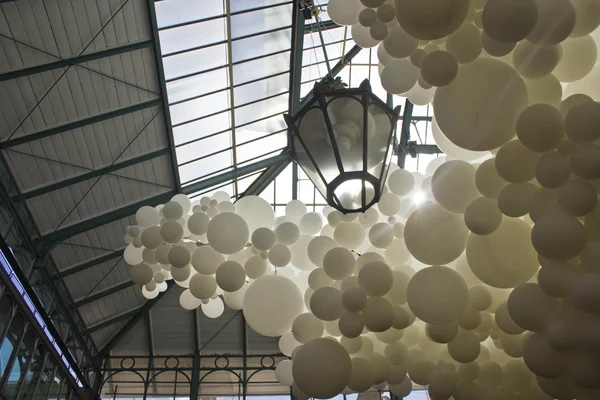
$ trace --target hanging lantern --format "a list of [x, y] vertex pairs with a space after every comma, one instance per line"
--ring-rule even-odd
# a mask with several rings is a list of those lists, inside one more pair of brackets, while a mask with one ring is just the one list
[[372, 93], [369, 81], [365, 79], [358, 88], [346, 89], [330, 89], [319, 83], [315, 84], [311, 97], [307, 99], [304, 105], [295, 116], [284, 115], [289, 131], [292, 154], [296, 161], [311, 180], [329, 205], [344, 213], [363, 212], [379, 201], [391, 159], [400, 107], [396, 107], [393, 111], [381, 100]]

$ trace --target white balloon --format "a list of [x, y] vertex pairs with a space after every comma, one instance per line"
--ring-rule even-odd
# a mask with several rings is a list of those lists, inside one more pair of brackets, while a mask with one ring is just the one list
[[292, 370], [293, 364], [292, 360], [282, 360], [277, 366], [275, 370], [276, 377], [282, 385], [291, 386], [293, 382]]
[[218, 268], [215, 275], [218, 286], [226, 292], [235, 292], [244, 286], [246, 275], [244, 269], [238, 262], [228, 260], [221, 264]]
[[249, 238], [249, 228], [247, 223], [241, 216], [234, 213], [221, 213], [212, 219], [208, 225], [207, 234], [207, 238], [212, 247], [217, 251], [223, 254], [234, 254], [243, 248], [246, 244]]
[[184, 211], [183, 207], [179, 202], [171, 201], [166, 203], [162, 210], [165, 219], [173, 221], [178, 220], [184, 215]]
[[244, 282], [243, 287], [238, 290], [234, 292], [224, 292], [223, 297], [225, 304], [230, 308], [234, 310], [243, 310], [243, 300], [246, 291], [249, 286], [248, 282]]
[[352, 25], [351, 31], [352, 33], [352, 37], [355, 43], [359, 46], [363, 48], [371, 48], [377, 46], [380, 42], [380, 40], [376, 40], [371, 36], [369, 28], [356, 23], [356, 24]]
[[186, 289], [181, 293], [179, 301], [182, 308], [186, 309], [187, 310], [193, 310], [197, 308], [202, 304], [200, 299], [197, 298], [192, 295], [190, 290]]
[[314, 235], [318, 233], [322, 229], [323, 225], [323, 221], [319, 213], [311, 212], [306, 214], [301, 218], [299, 226], [301, 234], [306, 235]]
[[275, 215], [272, 206], [263, 198], [256, 196], [244, 196], [235, 203], [235, 212], [245, 220], [251, 233], [258, 228], [264, 227], [272, 229], [275, 223]]
[[244, 315], [250, 327], [260, 334], [271, 337], [280, 336], [290, 331], [294, 319], [303, 311], [303, 298], [297, 286], [290, 280], [284, 277], [275, 275], [270, 275], [262, 277], [251, 283], [244, 297]]
[[344, 25], [348, 26], [358, 23], [358, 15], [364, 7], [359, 0], [330, 0], [327, 6], [327, 12], [332, 21], [340, 25]]
[[419, 76], [419, 69], [412, 64], [409, 59], [399, 59], [394, 61], [384, 68], [381, 74], [381, 84], [386, 91], [392, 94], [400, 95], [409, 91], [416, 83]]
[[202, 212], [198, 212], [189, 217], [188, 220], [187, 225], [190, 232], [195, 235], [202, 235], [206, 233], [210, 219], [206, 213]]
[[160, 216], [158, 212], [155, 208], [148, 206], [142, 206], [136, 213], [136, 220], [138, 224], [145, 228], [155, 225], [158, 225], [160, 222]]
[[135, 247], [132, 243], [125, 248], [123, 256], [126, 263], [130, 265], [135, 265], [139, 264], [143, 262], [143, 258], [142, 254], [143, 252], [143, 248], [141, 247], [139, 248]]
[[171, 265], [176, 268], [182, 268], [186, 266], [190, 263], [191, 259], [191, 255], [189, 251], [186, 247], [181, 245], [178, 245], [171, 248], [168, 258]]
[[154, 275], [151, 267], [146, 264], [142, 263], [132, 267], [129, 272], [133, 282], [140, 285], [144, 285], [152, 281]]
[[215, 297], [217, 298], [212, 299], [211, 298], [207, 304], [202, 304], [201, 308], [203, 312], [207, 317], [212, 319], [220, 317], [224, 311], [224, 305], [222, 299], [219, 297]]
[[297, 200], [292, 200], [286, 205], [285, 210], [285, 215], [287, 220], [298, 224], [301, 219], [307, 212], [306, 206], [301, 201]]

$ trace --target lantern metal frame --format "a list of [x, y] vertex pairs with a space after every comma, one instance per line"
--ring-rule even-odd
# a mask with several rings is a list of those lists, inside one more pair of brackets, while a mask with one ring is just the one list
[[[297, 155], [295, 138], [303, 149], [326, 189], [326, 193], [322, 193], [321, 185], [315, 184], [316, 188], [326, 200], [329, 205], [345, 214], [349, 213], [364, 212], [379, 201], [389, 168], [393, 151], [396, 141], [397, 124], [400, 117], [400, 106], [395, 107], [392, 111], [388, 105], [372, 93], [371, 86], [367, 78], [356, 88], [328, 89], [318, 81], [301, 108], [293, 117], [284, 113], [284, 118], [288, 127], [288, 135], [289, 145], [293, 159], [303, 170], [307, 176], [311, 177]], [[345, 171], [342, 159], [342, 152], [337, 143], [328, 109], [328, 105], [334, 100], [345, 97], [352, 98], [360, 102], [363, 108], [362, 125], [362, 169], [358, 171]], [[330, 142], [339, 174], [333, 179], [329, 181], [323, 176], [322, 167], [315, 160], [300, 133], [298, 127], [299, 123], [307, 113], [316, 108], [320, 109], [324, 117], [328, 138]], [[390, 119], [390, 130], [382, 166], [379, 176], [375, 176], [368, 171], [369, 142], [368, 137], [368, 120], [369, 108], [372, 104], [381, 108]], [[345, 182], [357, 179], [362, 182], [361, 201], [361, 206], [353, 209], [344, 208], [341, 201], [335, 193], [336, 189]], [[366, 195], [366, 181], [373, 186], [374, 192], [373, 199], [367, 202]]]

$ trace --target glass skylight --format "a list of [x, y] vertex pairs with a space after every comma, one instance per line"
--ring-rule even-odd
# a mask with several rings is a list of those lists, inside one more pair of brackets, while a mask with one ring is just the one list
[[[267, 154], [278, 154], [287, 144], [285, 126], [282, 115], [289, 108], [289, 81], [292, 17], [292, 1], [259, 0], [169, 0], [155, 3], [174, 138], [181, 182], [185, 186], [258, 160]], [[240, 178], [219, 188], [236, 197], [244, 188], [240, 186]]]
[[[269, 0], [169, 0], [155, 3], [179, 173], [183, 187], [278, 154], [287, 146], [287, 129], [282, 115], [290, 109], [290, 60], [292, 48], [293, 1]], [[318, 81], [328, 74], [326, 58], [332, 68], [340, 63], [354, 46], [349, 28], [335, 25], [327, 15], [327, 0], [315, 0], [315, 5], [321, 8], [319, 19], [306, 20], [303, 44], [300, 98], [304, 98]], [[385, 101], [388, 97], [379, 80], [376, 49], [362, 49], [339, 74], [343, 81], [354, 87], [368, 77], [375, 94]], [[283, 205], [293, 198], [291, 165], [261, 194], [273, 204], [278, 214], [283, 212]], [[264, 170], [260, 170], [234, 180], [216, 185], [192, 196], [210, 195], [219, 189], [234, 197], [240, 196]], [[324, 206], [325, 201], [300, 169], [298, 175], [297, 198], [316, 210]], [[430, 121], [421, 121], [411, 126], [411, 139], [424, 144], [432, 144]], [[423, 170], [434, 155], [419, 155], [415, 160], [407, 156], [406, 169]], [[415, 106], [413, 116], [432, 116], [429, 107]], [[393, 96], [393, 104], [404, 106], [404, 97]], [[325, 45], [323, 50], [319, 28]]]

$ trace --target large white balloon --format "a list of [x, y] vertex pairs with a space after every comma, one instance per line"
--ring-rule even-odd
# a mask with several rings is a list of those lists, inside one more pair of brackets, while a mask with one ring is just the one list
[[342, 392], [350, 380], [352, 364], [349, 354], [337, 341], [324, 338], [319, 338], [310, 341], [301, 347], [294, 358], [293, 363], [293, 378], [298, 387], [309, 396], [319, 398], [331, 398]]
[[[476, 151], [492, 150], [500, 146], [509, 140], [516, 134], [515, 129], [516, 121], [521, 112], [528, 104], [528, 96], [527, 89], [523, 80], [515, 70], [501, 61], [487, 58], [482, 58], [462, 67], [454, 81], [447, 86], [437, 89], [433, 104], [436, 120], [440, 128], [451, 142], [465, 149]], [[490, 75], [495, 78], [490, 80]]]
[[418, 271], [411, 279], [407, 288], [407, 295], [408, 305], [418, 318], [428, 323], [437, 325], [450, 323], [456, 320], [467, 308], [469, 300], [469, 292], [468, 287], [461, 276], [455, 271], [447, 267], [433, 266]]
[[238, 214], [226, 212], [215, 216], [209, 223], [207, 231], [207, 238], [212, 247], [217, 251], [223, 254], [234, 254], [243, 248], [249, 240], [249, 227], [245, 220]]
[[364, 8], [359, 0], [331, 0], [327, 5], [327, 12], [332, 21], [333, 21], [340, 25], [352, 25], [358, 23], [358, 16], [361, 10]]
[[243, 303], [244, 315], [249, 326], [260, 334], [271, 337], [280, 336], [290, 331], [294, 319], [303, 311], [303, 298], [297, 286], [290, 280], [284, 277], [275, 275], [264, 276], [251, 283], [245, 294]]
[[444, 265], [453, 261], [458, 258], [465, 248], [468, 232], [465, 226], [461, 215], [447, 211], [435, 203], [426, 203], [413, 213], [407, 220], [404, 231], [404, 238], [409, 252], [418, 260], [429, 265]]
[[272, 229], [275, 222], [275, 217], [272, 206], [263, 198], [256, 196], [244, 196], [235, 203], [235, 212], [247, 223], [249, 231], [253, 232], [258, 228], [263, 227]]

